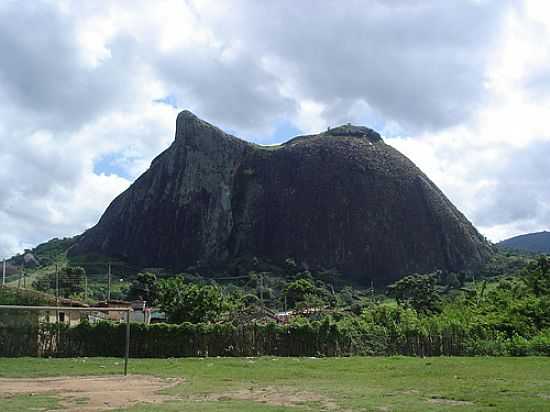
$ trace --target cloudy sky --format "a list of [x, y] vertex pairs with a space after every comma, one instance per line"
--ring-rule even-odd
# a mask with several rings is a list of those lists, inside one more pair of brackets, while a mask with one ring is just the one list
[[217, 0], [99, 1], [33, 1], [1, 0], [0, 5], [0, 201], [0, 258], [48, 239], [76, 234], [95, 223], [110, 201], [148, 167], [150, 160], [173, 141], [176, 113], [184, 108], [245, 139], [266, 144], [284, 141], [297, 134], [315, 132], [346, 122], [368, 125], [384, 134], [386, 141], [406, 154], [433, 179], [485, 236], [495, 241], [517, 234], [550, 228], [550, 6], [547, 1], [465, 0], [332, 0], [222, 1]]

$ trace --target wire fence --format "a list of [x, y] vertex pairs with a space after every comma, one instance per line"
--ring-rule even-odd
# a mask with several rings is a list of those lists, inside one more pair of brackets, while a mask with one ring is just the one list
[[[70, 264], [59, 264], [31, 270], [20, 267], [16, 271], [12, 270], [4, 272], [2, 267], [2, 277], [0, 285], [19, 289], [34, 290], [47, 293], [58, 298], [69, 298], [84, 302], [122, 300], [126, 298], [131, 284], [136, 277], [139, 268], [120, 263], [97, 263], [87, 264], [82, 261], [82, 266], [78, 266], [81, 262], [70, 262]], [[160, 268], [146, 269], [158, 275], [164, 270]]]
[[94, 338], [87, 336], [93, 340], [89, 341], [80, 332], [82, 325], [108, 324], [117, 330], [120, 335], [108, 344], [111, 348], [110, 356], [119, 356], [124, 358], [123, 374], [127, 376], [130, 345], [130, 318], [131, 308], [111, 307], [102, 308], [94, 307], [36, 306], [0, 305], [0, 357], [17, 357], [24, 356], [47, 357], [87, 356], [84, 344], [93, 342]]

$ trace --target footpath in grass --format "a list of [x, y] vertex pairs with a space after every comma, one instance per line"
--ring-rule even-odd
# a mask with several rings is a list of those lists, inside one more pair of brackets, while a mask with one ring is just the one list
[[[402, 357], [380, 358], [353, 357], [316, 359], [304, 358], [225, 358], [142, 360], [130, 360], [130, 371], [133, 376], [146, 375], [167, 379], [177, 379], [177, 383], [161, 391], [163, 399], [154, 404], [142, 403], [125, 405], [122, 410], [134, 411], [309, 411], [329, 410], [340, 411], [439, 411], [446, 410], [469, 411], [550, 411], [550, 358], [408, 358]], [[0, 378], [25, 378], [102, 375], [113, 375], [121, 372], [120, 359], [91, 358], [87, 359], [20, 359], [0, 359]], [[8, 394], [0, 388], [0, 403], [4, 412], [30, 410], [47, 410], [59, 402], [68, 410], [84, 410], [86, 396], [81, 396], [79, 407], [67, 406], [60, 391], [32, 397], [27, 394]]]

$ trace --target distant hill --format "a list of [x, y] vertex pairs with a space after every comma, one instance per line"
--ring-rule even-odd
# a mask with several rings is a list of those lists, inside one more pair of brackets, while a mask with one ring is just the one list
[[520, 250], [536, 253], [550, 253], [550, 232], [544, 231], [540, 232], [516, 236], [498, 243], [497, 245], [501, 247]]
[[56, 262], [58, 260], [65, 255], [66, 251], [78, 240], [78, 237], [77, 237], [59, 239], [55, 238], [39, 245], [32, 249], [27, 250], [23, 253], [14, 256], [8, 260], [8, 267], [16, 270], [20, 267], [29, 268], [34, 268], [40, 266], [46, 266]]

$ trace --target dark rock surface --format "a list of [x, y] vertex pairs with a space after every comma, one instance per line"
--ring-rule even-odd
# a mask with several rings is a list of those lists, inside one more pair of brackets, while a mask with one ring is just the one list
[[492, 252], [491, 246], [428, 178], [408, 159], [383, 141], [379, 134], [368, 128], [348, 125], [335, 128], [321, 134], [294, 138], [283, 145], [263, 147], [242, 141], [184, 111], [178, 115], [175, 141], [128, 190], [115, 199], [96, 226], [85, 233], [70, 251], [71, 256], [96, 254], [123, 258], [134, 264], [184, 270], [189, 266], [221, 264], [236, 257], [260, 257], [279, 263], [290, 257], [311, 268], [335, 268], [358, 279], [388, 282], [404, 274], [440, 269], [457, 271], [479, 266]]

